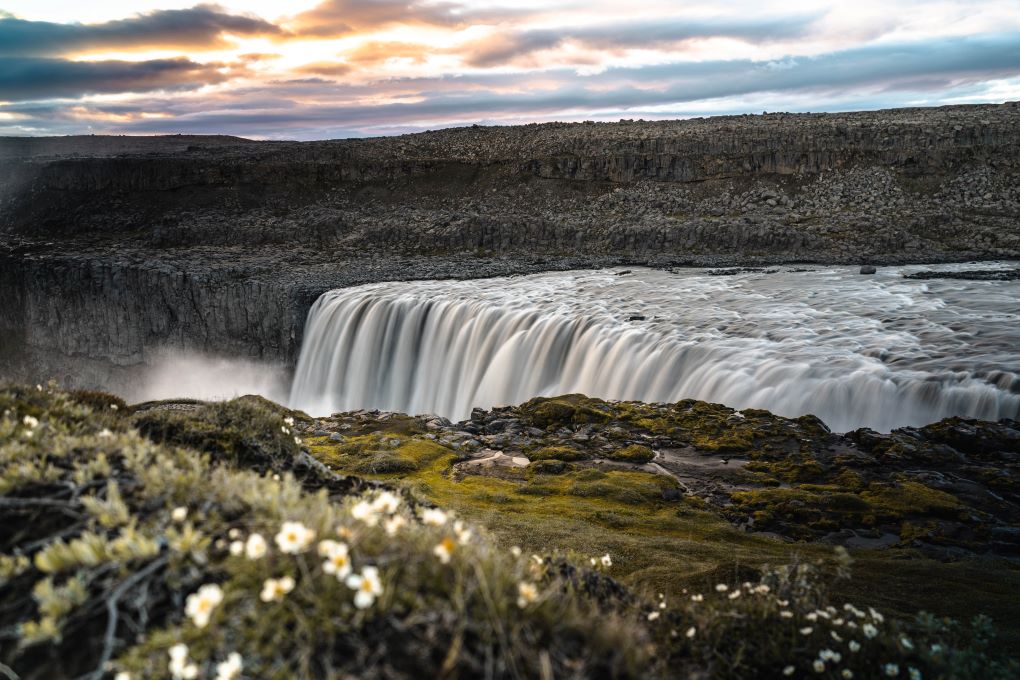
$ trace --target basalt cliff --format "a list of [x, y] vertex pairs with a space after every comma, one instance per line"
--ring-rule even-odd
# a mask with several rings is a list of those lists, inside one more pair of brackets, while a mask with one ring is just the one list
[[1002, 104], [835, 114], [771, 114], [676, 121], [560, 124], [463, 128], [386, 138], [313, 142], [258, 142], [228, 137], [80, 137], [0, 140], [0, 375], [21, 379], [57, 378], [116, 389], [131, 382], [134, 369], [168, 346], [292, 365], [309, 305], [329, 288], [381, 280], [486, 276], [613, 264], [730, 266], [793, 262], [873, 264], [1020, 257], [1020, 103]]

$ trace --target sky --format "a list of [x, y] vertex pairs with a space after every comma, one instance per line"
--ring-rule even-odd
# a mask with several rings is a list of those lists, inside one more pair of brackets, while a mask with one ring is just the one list
[[225, 0], [217, 4], [195, 4], [186, 0], [0, 0], [0, 135], [131, 134], [230, 134], [259, 139], [317, 139], [382, 135], [473, 124], [492, 125], [558, 121], [681, 118], [735, 113], [836, 111], [1020, 100], [1020, 3], [1016, 0], [819, 0], [813, 1], [539, 0]]

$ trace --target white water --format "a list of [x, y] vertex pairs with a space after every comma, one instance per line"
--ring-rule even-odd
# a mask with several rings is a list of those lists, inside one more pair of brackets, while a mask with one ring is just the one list
[[[366, 408], [466, 418], [472, 408], [519, 403], [532, 397], [577, 392], [604, 398], [670, 401], [693, 397], [739, 408], [758, 407], [791, 417], [813, 412], [838, 431], [866, 426], [881, 430], [928, 423], [953, 414], [991, 419], [1020, 416], [1020, 282], [904, 280], [901, 273], [923, 269], [967, 269], [976, 265], [943, 265], [931, 267], [881, 268], [876, 276], [862, 276], [849, 267], [814, 268], [810, 271], [710, 276], [695, 268], [676, 273], [639, 269], [621, 277], [617, 270], [553, 273], [515, 278], [375, 284], [325, 293], [311, 309], [291, 394], [291, 405], [317, 415]], [[1017, 266], [982, 263], [980, 268]]]

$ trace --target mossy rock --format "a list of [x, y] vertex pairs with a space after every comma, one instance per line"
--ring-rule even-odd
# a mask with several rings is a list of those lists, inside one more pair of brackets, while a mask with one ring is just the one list
[[615, 461], [632, 463], [637, 464], [645, 464], [654, 459], [655, 454], [649, 447], [637, 444], [630, 445], [605, 454], [605, 458]]
[[529, 464], [528, 469], [533, 472], [538, 474], [557, 475], [572, 471], [577, 467], [561, 460], [552, 459], [550, 460], [539, 460]]
[[195, 449], [209, 454], [215, 459], [263, 471], [270, 470], [281, 471], [291, 469], [301, 450], [290, 428], [285, 425], [282, 409], [260, 397], [244, 397], [230, 401], [200, 404], [189, 410], [151, 409], [143, 411], [135, 417], [135, 424], [139, 431], [151, 440], [158, 443]]
[[602, 424], [610, 421], [614, 414], [611, 406], [604, 401], [575, 394], [554, 398], [535, 398], [520, 407], [522, 414], [528, 417], [535, 426], [547, 429], [554, 429], [586, 424]]
[[544, 447], [528, 454], [528, 458], [533, 462], [537, 461], [556, 460], [567, 462], [581, 461], [590, 458], [589, 454], [581, 450], [565, 446], [553, 446], [551, 447]]

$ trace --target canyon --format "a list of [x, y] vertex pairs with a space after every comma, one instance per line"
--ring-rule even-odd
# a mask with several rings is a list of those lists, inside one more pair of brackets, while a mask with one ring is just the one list
[[327, 290], [383, 281], [485, 277], [625, 265], [723, 267], [791, 263], [874, 265], [1020, 258], [1020, 104], [1005, 104], [833, 114], [772, 114], [673, 121], [640, 121], [461, 128], [394, 137], [313, 142], [260, 142], [228, 137], [80, 137], [0, 140], [0, 376], [25, 380], [60, 379], [67, 384], [125, 390], [138, 383], [139, 370], [172, 353], [194, 353], [265, 365], [285, 379], [298, 359], [307, 311]]

